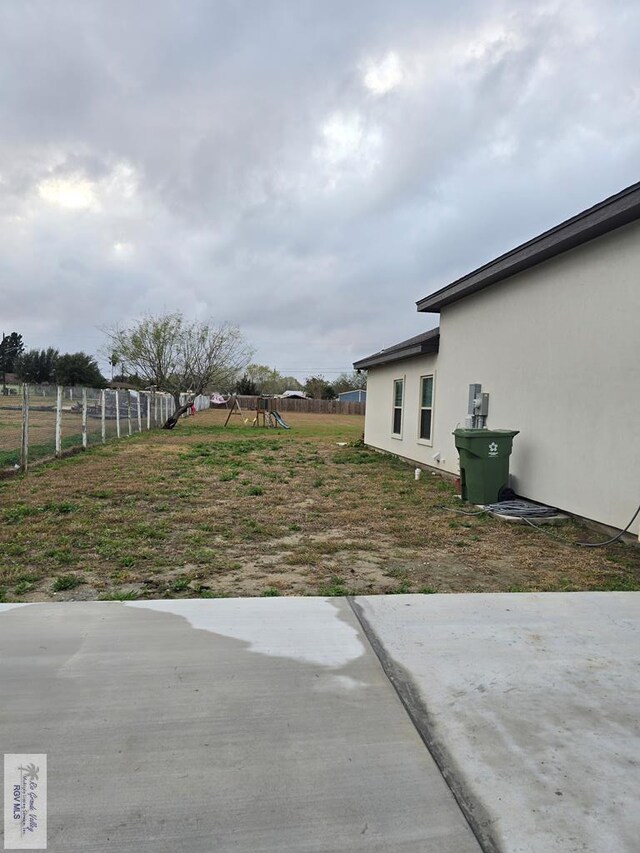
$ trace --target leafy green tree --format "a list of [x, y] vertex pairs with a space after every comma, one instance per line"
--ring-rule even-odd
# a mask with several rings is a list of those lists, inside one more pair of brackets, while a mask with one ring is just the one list
[[327, 382], [323, 395], [323, 399], [336, 399], [337, 395], [332, 385]]
[[330, 385], [322, 375], [318, 375], [316, 376], [308, 377], [304, 386], [304, 390], [307, 395], [315, 399], [334, 399], [336, 394], [331, 384]]
[[73, 386], [80, 385], [89, 387], [102, 388], [106, 387], [107, 383], [100, 371], [97, 363], [93, 357], [82, 352], [70, 354], [65, 354], [58, 357], [55, 365], [54, 374], [56, 383], [60, 385]]
[[367, 380], [367, 376], [366, 372], [359, 373], [356, 371], [348, 373], [344, 372], [337, 377], [332, 384], [334, 390], [337, 395], [346, 391], [353, 390], [362, 390], [366, 389]]
[[274, 369], [266, 365], [253, 363], [248, 365], [245, 371], [245, 375], [257, 390], [254, 393], [267, 395], [280, 392], [274, 390], [279, 384], [277, 379], [281, 379], [280, 374]]
[[235, 387], [235, 390], [237, 394], [249, 396], [257, 396], [260, 392], [258, 387], [254, 381], [245, 373], [237, 383]]
[[14, 373], [16, 362], [20, 355], [24, 350], [24, 345], [22, 335], [16, 332], [12, 332], [8, 335], [3, 335], [0, 344], [0, 369], [3, 373]]
[[246, 375], [254, 384], [260, 394], [269, 395], [282, 393], [283, 389], [284, 379], [278, 371], [265, 365], [255, 364], [249, 364], [246, 370]]
[[295, 377], [288, 376], [284, 376], [277, 370], [266, 365], [262, 365], [253, 363], [247, 366], [245, 373], [246, 377], [251, 381], [257, 390], [252, 393], [268, 395], [274, 395], [281, 394], [287, 390], [302, 390], [303, 386]]
[[56, 349], [50, 347], [45, 350], [32, 349], [26, 352], [21, 353], [17, 359], [15, 365], [15, 371], [23, 382], [38, 384], [49, 383], [55, 381], [55, 369], [59, 353]]
[[296, 390], [303, 391], [304, 387], [302, 383], [295, 377], [289, 376], [282, 376], [283, 384], [283, 388], [281, 393], [287, 390]]

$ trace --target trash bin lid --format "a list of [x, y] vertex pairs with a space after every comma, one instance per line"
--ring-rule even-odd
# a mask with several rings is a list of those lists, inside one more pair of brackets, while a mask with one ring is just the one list
[[457, 428], [452, 434], [455, 436], [463, 438], [487, 438], [514, 437], [521, 431], [517, 430], [492, 430], [480, 428]]

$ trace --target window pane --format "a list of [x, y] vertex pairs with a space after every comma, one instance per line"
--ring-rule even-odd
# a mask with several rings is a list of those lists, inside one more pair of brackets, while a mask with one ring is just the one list
[[402, 414], [402, 410], [399, 408], [394, 408], [393, 419], [393, 434], [400, 434], [401, 432]]
[[422, 439], [431, 440], [431, 427], [432, 413], [431, 409], [422, 409], [420, 419], [420, 438]]
[[403, 390], [403, 380], [396, 380], [394, 384], [394, 404], [397, 408], [402, 406]]
[[422, 380], [422, 407], [431, 407], [433, 398], [433, 377], [424, 377]]

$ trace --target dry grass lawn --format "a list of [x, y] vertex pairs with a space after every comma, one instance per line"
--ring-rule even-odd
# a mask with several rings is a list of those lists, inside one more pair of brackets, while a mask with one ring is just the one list
[[[0, 601], [28, 601], [103, 598], [199, 597], [308, 594], [339, 595], [350, 593], [640, 589], [640, 548], [620, 543], [605, 549], [581, 549], [563, 545], [530, 528], [506, 524], [485, 516], [467, 517], [449, 512], [440, 506], [459, 507], [451, 484], [439, 476], [426, 474], [416, 483], [410, 466], [360, 447], [363, 418], [331, 415], [287, 415], [292, 431], [253, 429], [236, 417], [228, 429], [221, 428], [226, 412], [210, 411], [181, 423], [175, 431], [143, 434], [34, 469], [25, 477], [14, 477], [1, 482]], [[553, 531], [575, 541], [603, 538], [571, 521]]]

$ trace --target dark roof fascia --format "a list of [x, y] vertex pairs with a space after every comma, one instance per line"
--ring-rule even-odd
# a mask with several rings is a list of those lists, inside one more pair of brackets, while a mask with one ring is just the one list
[[360, 370], [391, 363], [405, 359], [429, 353], [437, 353], [439, 346], [439, 327], [421, 335], [407, 340], [353, 363], [354, 369]]
[[438, 312], [445, 306], [551, 258], [634, 221], [640, 218], [640, 181], [569, 219], [542, 234], [504, 254], [416, 303], [418, 312]]

